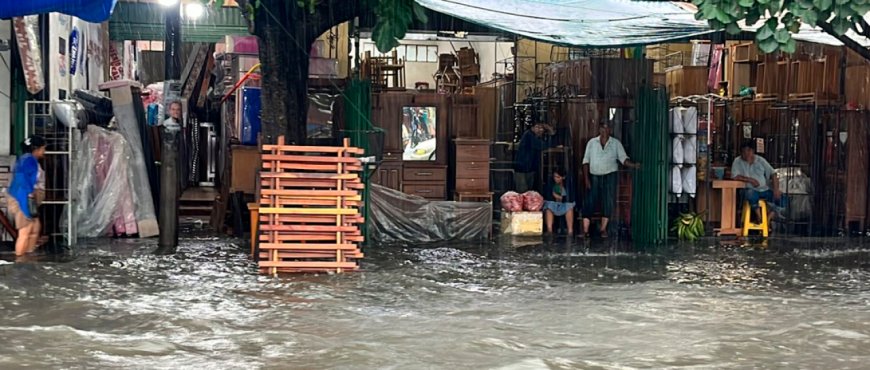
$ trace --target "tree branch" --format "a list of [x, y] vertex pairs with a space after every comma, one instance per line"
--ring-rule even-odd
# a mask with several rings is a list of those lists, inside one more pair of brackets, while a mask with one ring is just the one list
[[861, 56], [866, 60], [870, 61], [870, 50], [864, 47], [854, 40], [850, 38], [846, 35], [837, 35], [833, 28], [831, 24], [827, 22], [818, 22], [817, 24], [822, 30], [831, 35], [844, 44], [848, 48], [854, 51]]

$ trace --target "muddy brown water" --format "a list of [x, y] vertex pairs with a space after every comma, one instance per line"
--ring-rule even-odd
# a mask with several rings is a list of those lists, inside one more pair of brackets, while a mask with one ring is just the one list
[[503, 241], [496, 245], [377, 246], [366, 249], [365, 273], [271, 278], [257, 275], [239, 240], [204, 237], [184, 238], [176, 255], [154, 255], [155, 241], [89, 240], [68, 254], [0, 266], [0, 368], [145, 368], [149, 369], [364, 368], [413, 369], [501, 368], [508, 369], [743, 368], [870, 368], [870, 247], [862, 240], [818, 241], [773, 240], [768, 248], [690, 245], [644, 248], [616, 243], [575, 244], [564, 241]]

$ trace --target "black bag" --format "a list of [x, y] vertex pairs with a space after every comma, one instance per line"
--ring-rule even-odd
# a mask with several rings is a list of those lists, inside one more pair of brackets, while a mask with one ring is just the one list
[[39, 216], [39, 206], [37, 203], [36, 199], [31, 197], [32, 198], [28, 198], [28, 205], [29, 211], [31, 218], [35, 218], [35, 217]]

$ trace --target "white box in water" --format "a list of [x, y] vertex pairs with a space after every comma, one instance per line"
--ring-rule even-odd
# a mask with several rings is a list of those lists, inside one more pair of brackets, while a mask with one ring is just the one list
[[538, 236], [543, 234], [543, 216], [542, 212], [510, 212], [502, 211], [501, 228], [503, 234], [529, 236]]

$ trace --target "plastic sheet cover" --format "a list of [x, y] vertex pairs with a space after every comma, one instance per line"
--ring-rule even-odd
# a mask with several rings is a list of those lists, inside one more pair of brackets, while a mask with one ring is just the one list
[[434, 11], [450, 15], [475, 23], [513, 33], [541, 41], [570, 46], [613, 47], [652, 44], [673, 40], [689, 38], [712, 32], [706, 21], [695, 20], [693, 6], [662, 1], [588, 0], [582, 1], [570, 0], [539, 0], [533, 1], [517, 0], [416, 0], [419, 4]]
[[0, 18], [7, 18], [56, 12], [74, 16], [91, 23], [101, 23], [109, 19], [118, 0], [31, 0], [19, 1], [5, 0], [0, 7]]
[[429, 243], [442, 241], [483, 239], [487, 237], [492, 224], [492, 204], [486, 203], [439, 201], [430, 201], [417, 196], [410, 195], [372, 183], [370, 187], [370, 209], [368, 214], [370, 234], [373, 240], [383, 243]]
[[132, 153], [130, 147], [122, 135], [90, 124], [83, 134], [79, 149], [76, 153], [74, 167], [81, 170], [74, 172], [74, 185], [80, 198], [75, 204], [74, 212], [78, 233], [84, 237], [97, 237], [106, 235], [111, 231], [120, 234], [132, 235], [137, 233], [137, 223], [134, 210], [140, 202], [132, 188], [133, 173], [130, 164]]

